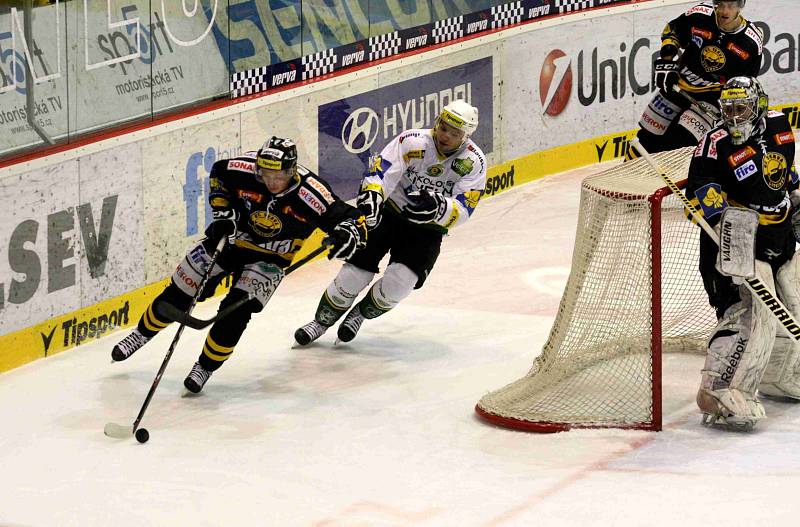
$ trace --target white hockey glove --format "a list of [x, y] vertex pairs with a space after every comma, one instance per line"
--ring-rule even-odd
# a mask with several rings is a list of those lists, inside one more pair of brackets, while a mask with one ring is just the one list
[[332, 243], [328, 256], [329, 260], [335, 258], [345, 260], [351, 257], [358, 249], [362, 249], [366, 246], [367, 232], [366, 224], [363, 216], [356, 219], [348, 219], [343, 221], [336, 225], [330, 235]]
[[422, 190], [409, 192], [407, 196], [411, 202], [403, 208], [403, 213], [408, 220], [414, 223], [428, 223], [444, 215], [447, 205], [446, 199], [439, 193], [432, 193], [424, 189]]
[[374, 229], [380, 223], [381, 217], [381, 209], [384, 199], [379, 192], [374, 190], [362, 189], [357, 196], [356, 204], [358, 208], [364, 215], [367, 228], [370, 230]]
[[677, 61], [659, 58], [654, 61], [654, 73], [655, 83], [657, 87], [667, 92], [671, 91], [673, 86], [677, 85], [679, 78], [679, 65]]
[[212, 222], [209, 226], [206, 233], [209, 239], [217, 242], [224, 237], [228, 237], [228, 243], [233, 243], [238, 232], [237, 221], [239, 216], [237, 211], [233, 209], [216, 209], [212, 211]]

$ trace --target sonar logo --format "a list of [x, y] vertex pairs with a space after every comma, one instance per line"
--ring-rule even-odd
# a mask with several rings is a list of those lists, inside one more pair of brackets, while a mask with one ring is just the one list
[[542, 68], [539, 81], [540, 98], [544, 115], [556, 116], [563, 112], [569, 101], [572, 89], [573, 77], [571, 66], [571, 59], [562, 50], [554, 49], [546, 56]]

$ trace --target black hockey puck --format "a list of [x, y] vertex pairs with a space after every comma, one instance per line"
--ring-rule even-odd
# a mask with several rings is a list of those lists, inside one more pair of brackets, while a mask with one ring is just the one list
[[138, 428], [140, 429], [137, 429], [135, 434], [136, 440], [140, 443], [146, 443], [149, 439], [149, 433], [147, 429], [143, 428]]

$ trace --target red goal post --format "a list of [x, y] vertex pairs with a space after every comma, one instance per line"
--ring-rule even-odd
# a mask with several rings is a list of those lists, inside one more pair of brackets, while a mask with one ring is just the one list
[[[571, 270], [550, 335], [526, 376], [482, 397], [475, 408], [479, 416], [492, 424], [533, 432], [557, 432], [577, 428], [624, 428], [660, 430], [662, 425], [662, 354], [668, 352], [701, 352], [717, 318], [709, 305], [698, 269], [699, 228], [686, 219], [682, 205], [643, 158], [617, 165], [585, 179], [582, 183], [579, 214]], [[654, 155], [675, 180], [685, 179], [693, 148], [688, 148]]]

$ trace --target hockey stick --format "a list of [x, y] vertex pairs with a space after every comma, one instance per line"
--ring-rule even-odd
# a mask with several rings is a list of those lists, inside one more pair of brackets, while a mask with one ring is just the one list
[[699, 101], [677, 86], [677, 85], [673, 87], [673, 91], [685, 99], [693, 106], [711, 120], [712, 125], [720, 121], [721, 119], [721, 114], [720, 110], [710, 103]]
[[[189, 312], [183, 310], [171, 304], [165, 302], [158, 306], [159, 313], [170, 319], [193, 329], [202, 329], [207, 327], [217, 321], [224, 318], [250, 300], [253, 297], [249, 295], [238, 300], [219, 312], [213, 317], [209, 319], [200, 319], [191, 316]], [[328, 249], [332, 242], [330, 238], [326, 238], [322, 241], [322, 245], [300, 260], [291, 265], [284, 270], [284, 277], [298, 268], [307, 263]]]
[[[161, 378], [164, 373], [183, 331], [185, 324], [180, 324], [167, 353], [159, 369], [142, 406], [135, 420], [132, 425], [122, 425], [114, 423], [107, 423], [104, 428], [105, 435], [110, 437], [122, 439], [130, 437], [136, 434], [142, 419], [160, 382]], [[191, 313], [195, 306], [207, 282], [218, 257], [222, 251], [227, 241], [227, 237], [223, 237], [217, 245], [190, 305], [186, 313]], [[140, 439], [139, 433], [136, 438], [142, 442], [146, 442], [149, 435], [143, 428], [144, 436]]]
[[[800, 341], [800, 326], [792, 314], [770, 289], [756, 276], [752, 278], [745, 278], [744, 282], [753, 295], [761, 301], [777, 319], [794, 339], [796, 341]], [[688, 198], [672, 180], [658, 165], [651, 155], [640, 143], [637, 137], [631, 140], [631, 144], [660, 176], [670, 189], [682, 202], [684, 206], [691, 216], [713, 241], [719, 246], [719, 236], [698, 211]]]

